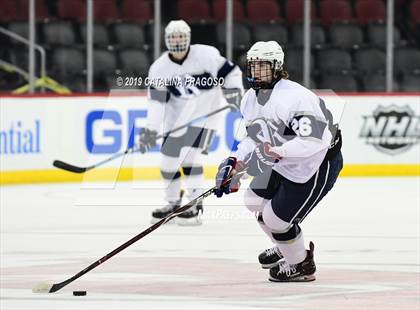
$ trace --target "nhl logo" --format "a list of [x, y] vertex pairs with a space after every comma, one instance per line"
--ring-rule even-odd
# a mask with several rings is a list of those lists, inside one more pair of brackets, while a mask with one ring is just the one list
[[414, 112], [408, 105], [404, 106], [399, 106], [393, 105], [386, 107], [379, 105], [373, 113], [373, 116], [364, 116], [364, 122], [359, 136], [365, 139], [367, 144], [371, 144], [379, 151], [392, 155], [396, 155], [408, 150], [414, 145], [419, 142], [420, 136], [420, 116], [414, 114]]

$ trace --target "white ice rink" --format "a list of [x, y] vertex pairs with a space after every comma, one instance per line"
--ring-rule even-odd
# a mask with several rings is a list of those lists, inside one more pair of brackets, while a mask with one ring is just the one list
[[[56, 283], [67, 279], [149, 226], [150, 212], [163, 202], [160, 182], [136, 183], [118, 183], [114, 189], [107, 184], [96, 184], [97, 189], [79, 184], [1, 186], [1, 277], [0, 310], [30, 309], [44, 310], [171, 309], [223, 309], [230, 310], [260, 309], [365, 309], [420, 310], [419, 242], [420, 228], [420, 178], [340, 178], [335, 187], [302, 224], [306, 242], [314, 241], [318, 281], [298, 284], [268, 282], [268, 271], [260, 269], [256, 256], [270, 244], [253, 217], [241, 204], [241, 192], [219, 199], [212, 197], [205, 200], [205, 224], [200, 227], [163, 226], [55, 294], [33, 294], [31, 288], [40, 281]], [[89, 291], [86, 297], [74, 297], [71, 292], [76, 289]]]

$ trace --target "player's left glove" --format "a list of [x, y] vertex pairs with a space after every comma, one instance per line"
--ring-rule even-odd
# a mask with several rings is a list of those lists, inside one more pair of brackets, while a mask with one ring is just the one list
[[271, 146], [269, 142], [265, 142], [259, 144], [252, 153], [251, 153], [244, 159], [244, 163], [247, 168], [247, 173], [252, 176], [256, 176], [263, 173], [274, 166], [274, 164], [278, 162], [281, 158], [279, 155], [271, 151]]
[[240, 186], [240, 182], [241, 176], [236, 174], [244, 169], [243, 162], [237, 161], [236, 157], [229, 157], [223, 161], [219, 166], [218, 171], [216, 175], [216, 186], [219, 188], [215, 191], [215, 195], [220, 198], [224, 194], [228, 194], [233, 192], [237, 192]]

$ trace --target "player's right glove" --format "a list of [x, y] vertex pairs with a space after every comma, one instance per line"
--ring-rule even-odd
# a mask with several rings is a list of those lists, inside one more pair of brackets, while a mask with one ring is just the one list
[[153, 130], [150, 130], [146, 128], [143, 129], [140, 135], [139, 144], [139, 151], [142, 153], [144, 153], [148, 151], [148, 150], [156, 145], [157, 136], [157, 132]]
[[235, 157], [229, 157], [223, 161], [219, 166], [218, 171], [216, 175], [216, 182], [217, 190], [215, 191], [215, 195], [220, 198], [224, 194], [228, 194], [233, 192], [237, 192], [240, 186], [240, 182], [241, 176], [236, 174], [243, 170], [244, 166], [242, 162], [237, 160]]

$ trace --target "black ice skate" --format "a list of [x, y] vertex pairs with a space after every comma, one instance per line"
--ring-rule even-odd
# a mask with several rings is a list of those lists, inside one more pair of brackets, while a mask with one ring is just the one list
[[[184, 192], [182, 189], [180, 193], [180, 197], [178, 200], [171, 202], [167, 202], [169, 203], [165, 206], [161, 208], [155, 209], [152, 213], [152, 218], [151, 223], [153, 224], [157, 222], [166, 217], [180, 207], [182, 202], [182, 199]], [[172, 221], [172, 220], [168, 222], [166, 223], [171, 223]]]
[[280, 252], [278, 248], [275, 246], [275, 247], [268, 249], [267, 249], [258, 256], [259, 263], [260, 263], [263, 269], [269, 269], [277, 265], [283, 260], [283, 256]]
[[202, 202], [200, 202], [195, 206], [194, 206], [182, 213], [176, 217], [176, 223], [181, 226], [197, 226], [202, 224], [202, 220], [201, 216], [203, 212], [203, 207]]
[[300, 263], [294, 265], [290, 265], [285, 261], [274, 267], [270, 269], [270, 275], [269, 280], [275, 282], [307, 282], [315, 280], [315, 275], [316, 268], [313, 257], [314, 245], [311, 241], [310, 244], [310, 250], [307, 250], [307, 255], [305, 260]]

